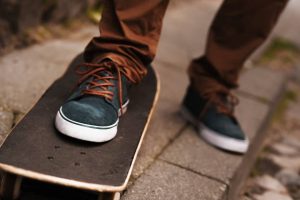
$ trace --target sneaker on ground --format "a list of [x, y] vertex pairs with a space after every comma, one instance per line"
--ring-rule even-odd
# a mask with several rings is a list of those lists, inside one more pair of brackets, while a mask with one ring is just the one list
[[93, 142], [105, 142], [111, 140], [116, 136], [119, 119], [120, 116], [125, 113], [129, 103], [129, 99], [127, 94], [127, 90], [130, 84], [121, 67], [110, 59], [99, 64], [85, 63], [78, 66], [77, 72], [81, 77], [76, 89], [66, 102], [62, 105], [57, 113], [55, 121], [55, 125], [59, 132], [65, 135], [81, 140]]
[[[203, 139], [212, 145], [224, 150], [233, 152], [238, 153], [245, 153], [247, 150], [249, 145], [249, 141], [240, 126], [238, 122], [232, 114], [225, 113], [219, 111], [217, 105], [208, 101], [202, 97], [190, 86], [189, 86], [185, 97], [183, 101], [181, 110], [183, 117], [191, 123], [198, 128], [200, 134]], [[227, 98], [221, 98], [225, 105], [228, 104]]]

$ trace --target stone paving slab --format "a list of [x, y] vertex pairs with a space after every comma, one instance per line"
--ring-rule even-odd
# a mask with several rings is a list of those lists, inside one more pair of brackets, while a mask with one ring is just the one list
[[161, 86], [161, 90], [160, 97], [169, 99], [171, 101], [175, 101], [179, 105], [184, 95], [189, 82], [188, 79], [187, 73], [185, 69], [180, 69], [166, 63], [160, 62], [161, 61], [156, 61], [154, 65], [158, 73], [160, 80]]
[[218, 0], [210, 1], [195, 1], [195, 0], [178, 6], [177, 9], [172, 9], [168, 10], [164, 19], [164, 22], [156, 59], [169, 63], [173, 65], [181, 67], [186, 68], [188, 63], [192, 58], [200, 56], [203, 52], [205, 44], [207, 32], [211, 22], [217, 9], [220, 5], [222, 1]]
[[[241, 126], [247, 135], [250, 139], [251, 140], [256, 135], [262, 124], [262, 123], [267, 116], [270, 110], [270, 105], [267, 104], [258, 100], [253, 99], [246, 96], [240, 94], [236, 96], [239, 98], [240, 102], [235, 111], [237, 119], [238, 119], [241, 125]], [[277, 88], [277, 95], [279, 92], [279, 88]]]
[[161, 42], [158, 48], [158, 53], [153, 63], [154, 67], [156, 64], [157, 63], [164, 63], [166, 67], [176, 69], [182, 69], [187, 68], [188, 65], [191, 59], [193, 59], [186, 53], [188, 52], [183, 49], [179, 48], [178, 47], [177, 45], [173, 43], [165, 42], [165, 40], [161, 40]]
[[156, 161], [150, 168], [146, 170], [142, 177], [139, 178], [130, 189], [123, 195], [122, 200], [209, 200], [220, 199], [224, 191], [226, 186], [223, 184], [214, 180], [204, 177], [200, 176], [197, 174], [175, 166], [166, 163], [161, 161]]
[[[22, 50], [15, 51], [1, 58], [0, 59], [1, 72], [0, 75], [0, 84], [6, 87], [0, 87], [0, 105], [7, 107], [15, 111], [25, 113], [38, 100], [41, 95], [49, 86], [54, 80], [61, 76], [70, 62], [78, 53], [82, 52], [85, 46], [92, 36], [97, 31], [97, 27], [87, 27], [82, 38], [75, 37], [72, 39], [60, 39], [54, 40], [27, 48]], [[89, 37], [86, 35], [89, 30]], [[78, 32], [77, 35], [81, 35]]]
[[242, 158], [241, 156], [224, 152], [218, 149], [211, 146], [201, 139], [197, 132], [193, 127], [189, 126], [175, 142], [167, 148], [159, 159], [182, 166], [184, 168], [190, 169], [199, 173], [205, 176], [212, 177], [224, 183], [228, 183], [230, 178], [234, 172], [237, 166], [240, 162]]
[[261, 99], [261, 101], [265, 102], [270, 102], [276, 98], [278, 94], [278, 89], [282, 87], [282, 83], [283, 83], [287, 76], [287, 74], [274, 70], [262, 67], [255, 67], [250, 69], [246, 70], [241, 74], [239, 91], [241, 91], [244, 93], [250, 94]]
[[[28, 110], [39, 97], [58, 76], [63, 73], [67, 66], [65, 64], [65, 59], [71, 60], [74, 55], [81, 49], [73, 43], [69, 44], [58, 40], [44, 45], [37, 45], [25, 50], [14, 52], [0, 60], [1, 69], [5, 72], [0, 74], [1, 83], [5, 85], [5, 87], [1, 87], [0, 92], [0, 104], [4, 105], [24, 113]], [[56, 53], [58, 49], [65, 53], [62, 58], [58, 58]], [[51, 58], [52, 56], [56, 59]]]
[[[213, 147], [202, 140], [195, 129], [190, 127], [186, 130], [183, 133], [176, 141], [165, 150], [160, 159], [183, 166], [184, 167], [198, 172], [204, 175], [216, 178], [228, 184], [230, 178], [232, 178], [243, 157], [242, 156], [225, 152]], [[241, 97], [241, 103], [237, 110], [238, 117], [242, 126], [250, 138], [254, 136], [260, 126], [261, 121], [265, 118], [268, 111], [268, 106], [259, 102]]]
[[[222, 1], [218, 0], [214, 1], [194, 1], [183, 4], [176, 9], [168, 10], [164, 19], [163, 29], [161, 37], [161, 41], [167, 43], [176, 44], [178, 48], [183, 49], [187, 54], [190, 58], [196, 57], [201, 55], [203, 51], [205, 44], [208, 29], [215, 14]], [[160, 58], [160, 55], [157, 56]]]
[[176, 111], [174, 107], [174, 103], [166, 100], [160, 100], [158, 103], [157, 108], [155, 112], [152, 120], [147, 131], [146, 135], [139, 153], [137, 159], [135, 166], [133, 170], [132, 178], [134, 179], [141, 175], [147, 167], [153, 163], [156, 158], [162, 151], [178, 133], [185, 125], [184, 121], [181, 118]]
[[[153, 118], [152, 118], [140, 151], [133, 172], [133, 178], [135, 178], [142, 174], [145, 168], [149, 166], [161, 152], [178, 133], [185, 125], [185, 121], [181, 117], [178, 112], [180, 104], [182, 100], [186, 88], [188, 83], [188, 79], [186, 74], [184, 70], [179, 70], [175, 68], [169, 67], [164, 63], [156, 62], [153, 65], [156, 69], [159, 75], [161, 83], [161, 88], [160, 97], [158, 101], [157, 106]], [[180, 83], [177, 81], [180, 80]]]
[[11, 129], [12, 125], [13, 125], [14, 115], [12, 112], [1, 107], [0, 108], [0, 144], [2, 140], [3, 141], [5, 137], [7, 132]]
[[289, 2], [278, 22], [273, 32], [273, 36], [278, 36], [286, 38], [297, 45], [300, 45], [300, 36], [299, 38], [300, 27], [299, 25], [295, 25], [296, 21], [300, 19], [300, 14], [299, 10], [300, 6], [300, 1], [296, 0], [289, 0]]

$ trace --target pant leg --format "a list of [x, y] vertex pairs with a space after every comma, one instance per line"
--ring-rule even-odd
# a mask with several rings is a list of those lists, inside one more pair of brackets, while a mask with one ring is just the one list
[[92, 39], [86, 48], [84, 54], [85, 60], [89, 62], [97, 60], [98, 61], [106, 58], [110, 58], [121, 65], [127, 65], [132, 66], [136, 73], [142, 76], [146, 75], [146, 70], [144, 66], [149, 64], [154, 58], [158, 43], [161, 31], [163, 17], [168, 4], [168, 0], [103, 0], [104, 8], [101, 21], [99, 26], [100, 30], [100, 36]]
[[204, 57], [196, 59], [192, 62], [189, 68], [189, 75], [194, 86], [201, 93], [207, 93], [212, 92], [215, 90], [222, 90], [222, 87], [233, 88], [238, 87], [238, 79], [239, 73], [246, 59], [265, 41], [275, 24], [280, 14], [289, 0], [225, 0], [217, 14], [210, 28]]

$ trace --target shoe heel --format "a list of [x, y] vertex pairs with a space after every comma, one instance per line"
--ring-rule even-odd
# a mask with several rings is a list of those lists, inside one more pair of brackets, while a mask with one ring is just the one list
[[123, 113], [121, 113], [121, 109], [118, 110], [118, 116], [120, 117], [126, 113], [127, 111], [128, 106], [129, 102], [129, 100], [124, 104], [122, 106]]
[[181, 106], [180, 113], [185, 120], [194, 126], [198, 128], [199, 126], [199, 124], [196, 118], [192, 116], [192, 115], [188, 110], [188, 109], [183, 106]]

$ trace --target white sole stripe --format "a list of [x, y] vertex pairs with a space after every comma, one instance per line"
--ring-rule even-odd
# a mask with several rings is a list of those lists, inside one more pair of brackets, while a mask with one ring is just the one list
[[[74, 121], [69, 119], [65, 116], [62, 114], [61, 109], [57, 112], [55, 120], [55, 125], [58, 131], [63, 134], [71, 137], [74, 138], [86, 141], [95, 142], [104, 142], [108, 141], [112, 139], [116, 136], [117, 132], [117, 127], [119, 120], [119, 118], [113, 125], [107, 126], [98, 126], [90, 125]], [[124, 113], [126, 112], [129, 101], [129, 99], [122, 107]]]
[[204, 140], [213, 145], [219, 148], [226, 150], [240, 153], [244, 153], [247, 151], [249, 144], [249, 140], [247, 137], [245, 140], [241, 140], [221, 135], [215, 131], [207, 127], [207, 126], [195, 119], [185, 107], [181, 107], [181, 113], [185, 119], [198, 128], [199, 132], [199, 133]]

